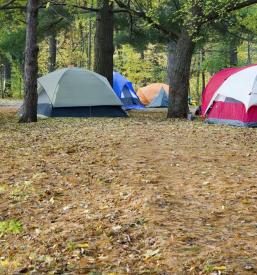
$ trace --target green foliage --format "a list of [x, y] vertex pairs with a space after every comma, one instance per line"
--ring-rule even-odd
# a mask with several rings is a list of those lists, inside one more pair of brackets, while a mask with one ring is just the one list
[[12, 97], [17, 98], [21, 98], [23, 93], [23, 76], [21, 72], [21, 66], [19, 62], [13, 61], [12, 64], [12, 73], [11, 77], [12, 93]]
[[[73, 21], [66, 28], [59, 31], [56, 36], [57, 40], [57, 46], [58, 50], [57, 55], [57, 68], [66, 67], [72, 65], [92, 69], [92, 64], [90, 68], [88, 66], [88, 60], [89, 56], [88, 47], [90, 42], [92, 48], [91, 53], [91, 60], [93, 60], [93, 48], [94, 28], [90, 30], [89, 21], [93, 24], [95, 23], [95, 18], [90, 14], [84, 14], [75, 17]], [[44, 74], [48, 72], [48, 65], [49, 51], [48, 38], [42, 40], [39, 44], [40, 51], [39, 52], [39, 73], [40, 75]], [[91, 43], [89, 40], [89, 32], [91, 31]]]
[[257, 34], [257, 23], [256, 25], [257, 19], [257, 6], [245, 9], [244, 14], [245, 15], [242, 19], [241, 17], [241, 24], [246, 27], [247, 30], [255, 34]]
[[[238, 65], [243, 65], [249, 63], [247, 39], [250, 43], [251, 62], [256, 62], [256, 49], [255, 40], [257, 29], [255, 22], [257, 18], [257, 8], [253, 6], [231, 14], [227, 12], [228, 7], [238, 4], [241, 0], [230, 1], [230, 0], [177, 0], [146, 0], [138, 1], [130, 0], [130, 7], [135, 13], [115, 13], [115, 30], [114, 41], [116, 50], [114, 55], [115, 69], [130, 79], [138, 87], [154, 82], [167, 82], [167, 58], [166, 47], [169, 40], [175, 38], [164, 32], [163, 29], [178, 36], [182, 29], [186, 29], [196, 42], [197, 46], [196, 52], [203, 48], [206, 48], [206, 57], [199, 70], [206, 72], [207, 78], [222, 68], [230, 66], [229, 56], [230, 52], [229, 44], [233, 41], [238, 44]], [[88, 64], [89, 56], [93, 61], [93, 50], [89, 54], [89, 22], [92, 23], [91, 36], [92, 34], [91, 45], [93, 49], [93, 42], [95, 22], [95, 12], [82, 12], [73, 5], [83, 5], [83, 1], [69, 0], [66, 7], [52, 5], [50, 1], [46, 1], [46, 9], [40, 9], [38, 29], [39, 39], [39, 75], [48, 73], [49, 44], [48, 40], [49, 34], [56, 33], [58, 45], [57, 60], [57, 67], [65, 67], [71, 64], [91, 69]], [[10, 10], [0, 14], [1, 21], [0, 54], [12, 62], [12, 89], [14, 97], [19, 97], [23, 88], [22, 64], [24, 55], [25, 37], [25, 10]], [[192, 73], [191, 85], [192, 89], [191, 94], [195, 98], [195, 86], [197, 86], [196, 74]], [[96, 7], [97, 1], [88, 1], [86, 6]], [[214, 15], [214, 19], [209, 24], [207, 19]], [[195, 71], [196, 64], [192, 64], [192, 71]], [[15, 3], [25, 5], [22, 0]], [[145, 18], [136, 13], [144, 13]], [[116, 3], [113, 9], [119, 9]], [[129, 1], [118, 1], [125, 4]]]
[[[11, 17], [8, 16], [8, 12], [5, 16], [2, 15], [5, 24], [1, 25], [0, 50], [0, 55], [6, 58], [12, 62], [12, 79], [11, 83], [12, 89], [12, 97], [21, 97], [23, 88], [23, 76], [22, 67], [24, 57], [25, 41], [26, 34], [25, 17], [25, 13], [21, 14], [18, 10], [18, 12], [13, 12]], [[60, 6], [53, 7], [49, 4], [47, 9], [41, 9], [39, 14], [38, 33], [38, 41], [45, 41], [49, 35], [53, 33], [57, 33], [69, 27], [69, 25], [73, 23], [74, 18], [69, 12], [68, 10]], [[47, 69], [47, 58], [45, 58], [43, 67]], [[48, 71], [43, 69], [43, 73]], [[45, 56], [47, 53], [47, 49], [46, 47]], [[39, 64], [40, 69], [42, 64]]]
[[206, 70], [212, 74], [222, 69], [230, 66], [229, 53], [229, 49], [227, 44], [221, 43], [217, 43], [213, 44], [210, 44], [211, 48], [212, 47], [208, 52], [208, 48], [207, 51], [205, 60], [202, 65], [203, 69]]
[[146, 50], [140, 53], [135, 50], [131, 45], [126, 44], [116, 51], [114, 57], [115, 65], [115, 69], [121, 73], [134, 83], [136, 88], [152, 83], [157, 82], [166, 82], [167, 76], [167, 58], [163, 46], [149, 44]]
[[11, 220], [13, 219], [5, 221], [0, 221], [0, 236], [2, 236], [6, 234], [17, 234], [21, 232], [22, 230], [22, 226], [20, 222], [15, 220]]
[[11, 31], [7, 29], [0, 30], [2, 31], [2, 32], [0, 40], [0, 52], [6, 56], [10, 61], [13, 57], [13, 59], [21, 61], [23, 57], [23, 54], [25, 46], [25, 28], [22, 26], [15, 31]]

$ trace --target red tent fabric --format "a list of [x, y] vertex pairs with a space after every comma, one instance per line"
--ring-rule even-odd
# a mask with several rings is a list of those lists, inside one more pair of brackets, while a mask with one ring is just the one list
[[257, 125], [257, 106], [252, 106], [247, 112], [244, 104], [232, 98], [225, 98], [223, 101], [215, 100], [210, 108], [209, 107], [210, 103], [214, 96], [216, 92], [226, 80], [233, 75], [245, 69], [257, 65], [252, 65], [239, 68], [230, 68], [224, 69], [219, 72], [212, 77], [203, 93], [202, 97], [201, 116], [207, 118], [207, 122], [214, 123], [228, 124], [232, 125], [241, 126], [253, 126]]

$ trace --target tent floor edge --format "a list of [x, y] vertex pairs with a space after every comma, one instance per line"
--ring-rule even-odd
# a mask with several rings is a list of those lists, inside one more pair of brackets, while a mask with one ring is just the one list
[[244, 122], [237, 120], [219, 119], [208, 118], [204, 121], [208, 124], [214, 124], [227, 126], [244, 127], [253, 128], [257, 128], [257, 121], [255, 122]]
[[120, 107], [122, 106], [85, 106], [81, 107], [54, 107], [52, 110], [51, 117], [128, 117], [127, 113]]

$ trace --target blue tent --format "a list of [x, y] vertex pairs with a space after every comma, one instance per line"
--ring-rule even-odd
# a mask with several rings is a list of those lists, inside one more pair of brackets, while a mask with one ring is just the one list
[[113, 72], [113, 90], [114, 90], [116, 94], [120, 99], [123, 104], [123, 109], [127, 110], [132, 109], [142, 109], [145, 107], [144, 106], [140, 101], [134, 89], [133, 88], [132, 83], [129, 81], [119, 73], [117, 72]]

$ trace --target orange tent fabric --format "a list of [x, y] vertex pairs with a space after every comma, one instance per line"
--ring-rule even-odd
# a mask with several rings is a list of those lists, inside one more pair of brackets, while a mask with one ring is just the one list
[[151, 103], [153, 99], [157, 96], [161, 89], [162, 87], [166, 92], [168, 96], [169, 90], [169, 85], [162, 83], [154, 83], [149, 85], [148, 85], [144, 87], [138, 89], [137, 94], [141, 102], [145, 105], [147, 105]]

